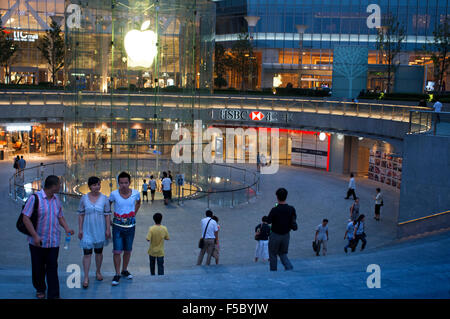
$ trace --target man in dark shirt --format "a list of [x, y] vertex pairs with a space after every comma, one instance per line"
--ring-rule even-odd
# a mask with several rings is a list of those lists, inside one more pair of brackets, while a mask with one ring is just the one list
[[281, 188], [276, 191], [276, 194], [278, 203], [276, 207], [272, 208], [268, 216], [268, 224], [272, 224], [272, 232], [269, 238], [269, 248], [270, 270], [275, 272], [277, 269], [277, 255], [279, 255], [281, 261], [286, 270], [291, 270], [294, 268], [287, 257], [290, 235], [290, 231], [296, 219], [296, 213], [295, 208], [287, 204], [286, 205], [286, 200], [288, 192], [285, 188]]

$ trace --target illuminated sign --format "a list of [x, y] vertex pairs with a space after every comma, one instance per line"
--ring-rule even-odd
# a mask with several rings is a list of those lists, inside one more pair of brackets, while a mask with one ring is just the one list
[[29, 131], [31, 130], [31, 126], [29, 125], [11, 125], [7, 126], [7, 132], [22, 131]]
[[25, 32], [21, 31], [14, 31], [14, 41], [23, 42], [35, 42], [38, 38], [38, 34], [29, 34]]
[[125, 35], [124, 42], [125, 49], [128, 57], [128, 67], [143, 67], [147, 68], [151, 66], [155, 57], [157, 53], [157, 34], [151, 30], [147, 30], [150, 25], [150, 21], [145, 21], [142, 25], [140, 30], [131, 30]]

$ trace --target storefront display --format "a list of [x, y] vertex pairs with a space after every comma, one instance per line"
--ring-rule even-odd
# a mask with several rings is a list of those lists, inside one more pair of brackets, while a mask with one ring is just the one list
[[399, 189], [401, 188], [402, 160], [402, 158], [390, 153], [386, 153], [379, 150], [371, 150], [369, 160], [369, 169], [368, 178], [375, 181], [395, 187]]

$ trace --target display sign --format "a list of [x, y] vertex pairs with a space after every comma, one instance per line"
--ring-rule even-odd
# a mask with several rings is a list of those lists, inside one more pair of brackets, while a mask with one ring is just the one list
[[38, 38], [38, 34], [31, 34], [21, 31], [15, 31], [13, 32], [14, 36], [14, 41], [23, 42], [35, 42]]
[[379, 150], [371, 150], [369, 158], [369, 167], [368, 178], [375, 181], [395, 187], [400, 189], [401, 185], [402, 163], [402, 158], [389, 153], [385, 153]]
[[298, 131], [292, 133], [291, 163], [291, 164], [296, 165], [301, 165], [319, 168], [328, 169], [328, 158], [329, 154], [328, 150], [329, 140], [329, 136], [327, 133], [324, 141], [320, 140], [317, 132]]
[[288, 112], [267, 111], [261, 110], [261, 111], [233, 109], [224, 109], [220, 110], [213, 110], [212, 118], [217, 120], [240, 121], [247, 121], [270, 122], [282, 122], [284, 123], [293, 121], [293, 114]]

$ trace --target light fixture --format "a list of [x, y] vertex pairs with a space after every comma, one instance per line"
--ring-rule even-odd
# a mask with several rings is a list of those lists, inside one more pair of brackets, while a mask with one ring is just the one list
[[7, 126], [7, 130], [8, 132], [21, 131], [29, 131], [31, 130], [31, 126], [29, 125], [9, 125]]
[[360, 141], [364, 139], [363, 137], [358, 137], [358, 141], [359, 139]]
[[320, 141], [324, 141], [326, 138], [326, 134], [323, 132], [322, 131], [319, 135], [319, 139]]
[[337, 134], [337, 136], [338, 140], [342, 140], [344, 137], [344, 135], [342, 134]]

